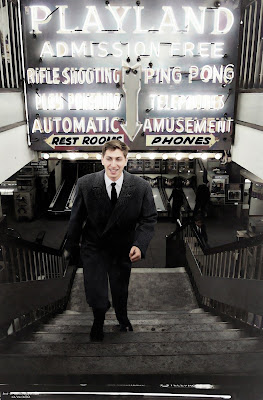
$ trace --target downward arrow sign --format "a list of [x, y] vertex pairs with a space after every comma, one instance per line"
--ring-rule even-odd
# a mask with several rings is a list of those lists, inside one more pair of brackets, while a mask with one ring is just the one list
[[126, 103], [126, 123], [121, 126], [131, 141], [133, 141], [140, 130], [142, 126], [142, 124], [138, 122], [138, 95], [141, 89], [141, 64], [136, 64], [131, 67], [127, 63], [123, 63], [122, 70], [122, 87], [125, 93]]

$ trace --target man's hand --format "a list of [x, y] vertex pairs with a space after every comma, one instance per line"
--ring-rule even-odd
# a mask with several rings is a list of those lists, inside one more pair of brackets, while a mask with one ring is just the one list
[[133, 246], [130, 251], [129, 256], [131, 262], [135, 262], [140, 260], [141, 258], [141, 251], [138, 247], [134, 246]]

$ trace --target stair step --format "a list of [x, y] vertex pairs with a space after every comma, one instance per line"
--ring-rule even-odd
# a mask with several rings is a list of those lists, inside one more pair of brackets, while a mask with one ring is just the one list
[[[158, 320], [167, 321], [167, 323], [182, 323], [189, 322], [194, 323], [202, 321], [202, 323], [211, 322], [222, 321], [220, 317], [210, 315], [196, 314], [186, 314], [182, 317], [183, 316], [164, 314], [142, 314], [136, 315], [128, 313], [130, 320], [136, 322], [136, 320], [147, 321], [154, 321]], [[83, 325], [87, 323], [85, 322], [93, 321], [93, 314], [88, 313], [84, 316], [60, 316], [54, 317], [51, 321], [52, 324], [64, 324]], [[106, 321], [112, 320], [116, 321], [116, 315], [106, 313]]]
[[[201, 308], [196, 308], [198, 309], [188, 309], [190, 310], [185, 309], [179, 310], [181, 309], [175, 310], [132, 310], [128, 311], [129, 315], [147, 315], [151, 314], [156, 315], [154, 314], [161, 315], [182, 315], [187, 314], [191, 315], [196, 314], [203, 314], [211, 317], [211, 313], [205, 311]], [[88, 314], [92, 315], [92, 311], [90, 307], [87, 311], [83, 312], [76, 311], [70, 310], [66, 310], [61, 314], [58, 315], [65, 317], [68, 316], [77, 316], [81, 317], [86, 318], [87, 313]], [[107, 312], [107, 315], [115, 314], [112, 308]]]
[[178, 342], [176, 336], [173, 341], [168, 343], [121, 343], [108, 345], [107, 343], [46, 343], [26, 342], [12, 343], [7, 346], [0, 345], [0, 354], [29, 354], [35, 355], [65, 356], [93, 356], [107, 357], [111, 356], [154, 355], [158, 356], [165, 355], [169, 356], [181, 354], [211, 354], [255, 352], [263, 352], [263, 340], [256, 338], [245, 338], [238, 341], [228, 340], [221, 341], [216, 339], [205, 342]]
[[[157, 320], [143, 321], [140, 320], [136, 321], [131, 321], [135, 332], [174, 332], [175, 334], [178, 332], [185, 332], [194, 331], [199, 332], [204, 331], [208, 331], [212, 332], [217, 331], [222, 331], [229, 328], [232, 328], [232, 324], [226, 323], [207, 324], [178, 324], [174, 325], [173, 323], [169, 324], [165, 321], [163, 323]], [[92, 321], [86, 321], [86, 325], [54, 325], [48, 324], [39, 329], [39, 332], [64, 333], [82, 333], [89, 332], [92, 325]], [[104, 330], [106, 332], [119, 332], [119, 326], [116, 321], [105, 321]]]
[[[188, 276], [184, 269], [179, 271], [177, 268], [132, 268], [129, 287], [128, 310], [142, 310], [146, 309], [155, 310], [182, 310], [189, 311], [189, 309], [199, 308]], [[83, 270], [78, 270], [75, 276], [70, 298], [68, 305], [68, 309], [74, 311], [85, 311], [89, 309], [86, 300], [83, 285]]]
[[[177, 332], [175, 337], [175, 332], [162, 332], [162, 333], [154, 331], [150, 332], [129, 332], [123, 333], [119, 332], [105, 333], [104, 343], [155, 343], [162, 342], [166, 343], [173, 342], [176, 338], [176, 341], [199, 341], [199, 342], [211, 340], [213, 336], [210, 331], [200, 332], [194, 331], [184, 332], [186, 331]], [[86, 343], [90, 341], [89, 336], [89, 332], [83, 333], [61, 333], [44, 332], [32, 334], [30, 340], [39, 341], [39, 343], [43, 342]], [[235, 329], [228, 329], [230, 330], [216, 331], [215, 334], [217, 340], [232, 340], [245, 337], [245, 333], [241, 330]]]
[[55, 356], [57, 357], [43, 356], [7, 355], [2, 355], [0, 361], [0, 371], [4, 371], [3, 375], [32, 375], [33, 370], [35, 375], [69, 376], [76, 375], [117, 374], [121, 375], [128, 374], [184, 374], [218, 374], [222, 375], [229, 374], [236, 374], [240, 375], [244, 374], [263, 375], [263, 358], [261, 353], [239, 353], [237, 354], [213, 354], [197, 355], [193, 354], [189, 355], [163, 356], [132, 356], [100, 357], [79, 357]]

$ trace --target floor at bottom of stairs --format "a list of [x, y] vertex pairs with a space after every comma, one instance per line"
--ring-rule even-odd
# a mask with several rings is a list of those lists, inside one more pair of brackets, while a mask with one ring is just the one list
[[0, 381], [0, 396], [1, 400], [19, 399], [44, 400], [123, 400], [131, 399], [134, 400], [157, 400], [174, 398], [184, 400], [216, 400], [220, 399], [241, 400], [262, 400], [263, 386], [261, 378], [255, 377], [250, 377], [230, 376], [226, 377], [220, 376], [207, 376], [203, 375], [193, 376], [165, 375], [144, 375], [146, 376], [136, 375], [123, 376], [115, 375], [102, 375], [98, 376], [94, 375], [73, 377], [52, 377], [43, 375], [34, 377], [23, 377], [23, 380], [11, 382]]

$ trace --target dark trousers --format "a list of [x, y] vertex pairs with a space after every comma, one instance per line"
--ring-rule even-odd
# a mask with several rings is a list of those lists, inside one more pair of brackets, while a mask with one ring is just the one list
[[109, 302], [108, 289], [108, 283], [110, 284], [113, 306], [115, 310], [117, 318], [120, 322], [127, 317], [127, 306], [129, 282], [131, 271], [131, 264], [128, 258], [124, 259], [120, 257], [115, 257], [108, 252], [103, 250], [98, 254], [94, 254], [94, 263], [90, 257], [87, 264], [85, 261], [85, 257], [81, 259], [83, 260], [84, 283], [87, 303], [93, 308], [104, 310], [108, 309]]
[[196, 202], [193, 213], [193, 215], [196, 215], [200, 213], [202, 217], [205, 217], [206, 214], [207, 204], [208, 203]]

